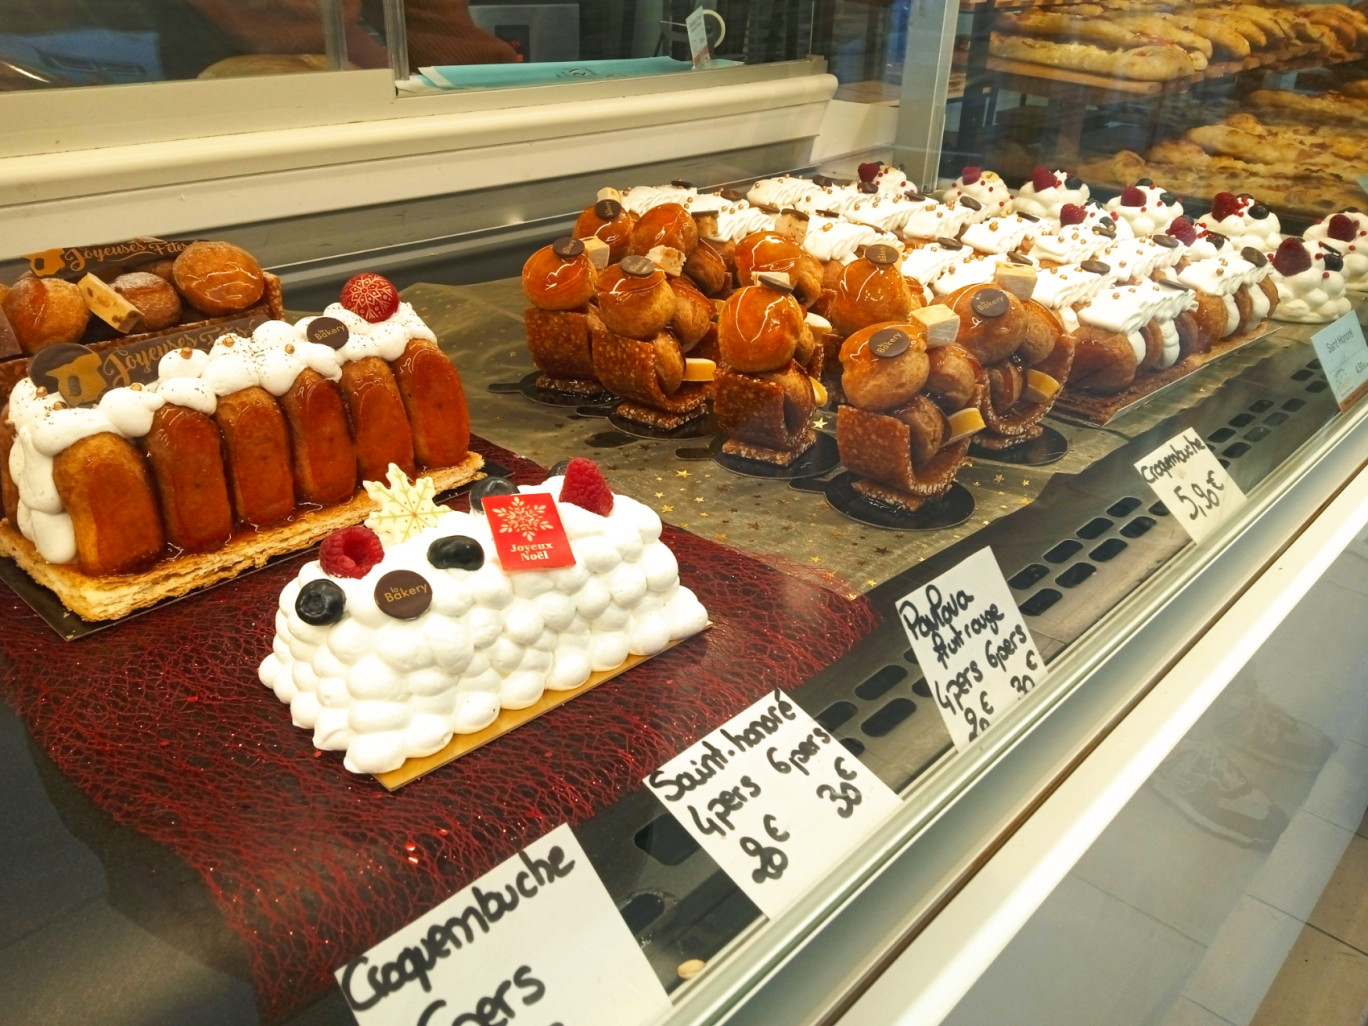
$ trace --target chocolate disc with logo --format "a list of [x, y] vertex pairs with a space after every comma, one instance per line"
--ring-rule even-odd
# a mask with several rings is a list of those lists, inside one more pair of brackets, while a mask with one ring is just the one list
[[794, 289], [787, 276], [773, 273], [761, 273], [756, 276], [758, 282], [772, 289], [789, 294], [793, 293]]
[[1088, 260], [1082, 262], [1079, 266], [1083, 270], [1100, 275], [1108, 274], [1111, 269], [1109, 265], [1104, 262], [1097, 260]]
[[811, 180], [816, 185], [823, 188], [834, 186], [835, 182], [830, 178], [826, 176], [818, 174], [819, 175], [813, 175]]
[[1267, 262], [1267, 258], [1264, 253], [1252, 246], [1246, 246], [1241, 251], [1241, 256], [1256, 267], [1263, 267]]
[[971, 307], [975, 313], [982, 317], [989, 318], [999, 317], [1007, 313], [1010, 308], [1010, 302], [1005, 291], [994, 287], [989, 287], [981, 290], [974, 294], [971, 300]]
[[1151, 236], [1153, 242], [1165, 248], [1176, 248], [1182, 243], [1175, 237], [1165, 233], [1159, 233]]
[[625, 257], [620, 261], [619, 266], [623, 273], [632, 277], [643, 278], [651, 276], [657, 270], [654, 264], [648, 257], [637, 255], [630, 255]]
[[349, 338], [349, 329], [341, 320], [326, 316], [320, 316], [311, 321], [305, 331], [306, 338], [311, 342], [325, 345], [335, 349], [339, 349], [346, 344]]
[[982, 204], [971, 196], [961, 196], [958, 201], [972, 211], [978, 211], [982, 210]]
[[610, 222], [622, 214], [622, 205], [616, 200], [609, 198], [598, 201], [594, 207], [595, 214], [601, 219]]
[[552, 252], [564, 259], [573, 259], [584, 253], [584, 243], [575, 237], [566, 236], [556, 239], [552, 244]]
[[103, 359], [88, 347], [77, 342], [46, 347], [34, 355], [29, 362], [29, 377], [35, 385], [46, 390], [50, 394], [58, 392], [69, 406], [78, 406], [97, 402], [110, 385], [102, 373]]
[[893, 327], [888, 327], [880, 330], [870, 337], [868, 344], [871, 351], [876, 356], [883, 358], [891, 358], [896, 357], [906, 352], [910, 345], [910, 337], [904, 330]]
[[396, 619], [409, 620], [419, 617], [428, 609], [432, 600], [432, 591], [430, 583], [417, 573], [407, 570], [396, 570], [385, 574], [379, 579], [374, 590], [374, 599], [378, 608], [387, 615]]
[[868, 246], [865, 250], [865, 258], [877, 266], [884, 267], [892, 266], [897, 263], [899, 256], [898, 250], [890, 245], [880, 243]]

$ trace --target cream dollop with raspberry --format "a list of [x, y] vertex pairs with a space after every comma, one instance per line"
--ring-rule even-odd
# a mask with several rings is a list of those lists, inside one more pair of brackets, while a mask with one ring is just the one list
[[959, 206], [962, 199], [967, 197], [980, 205], [975, 221], [1004, 215], [1014, 211], [1014, 202], [1011, 192], [1001, 177], [992, 171], [986, 171], [973, 167], [966, 167], [961, 176], [954, 181], [944, 194], [945, 201], [952, 206]]
[[1091, 193], [1087, 184], [1063, 170], [1050, 171], [1038, 166], [1033, 173], [1032, 179], [1021, 186], [1014, 201], [1014, 207], [1017, 212], [1058, 221], [1061, 209], [1068, 204], [1084, 205], [1089, 200]]
[[1278, 288], [1279, 303], [1273, 315], [1275, 320], [1297, 323], [1325, 323], [1335, 320], [1351, 309], [1342, 267], [1344, 262], [1337, 252], [1324, 249], [1319, 242], [1306, 243], [1296, 238], [1287, 238], [1271, 256], [1273, 270], [1270, 276]]
[[1282, 239], [1281, 226], [1277, 215], [1253, 197], [1246, 195], [1237, 196], [1228, 192], [1221, 192], [1214, 197], [1212, 211], [1198, 218], [1198, 225], [1210, 232], [1218, 233], [1226, 237], [1237, 251], [1247, 245], [1272, 253]]
[[1159, 187], [1149, 184], [1138, 184], [1125, 188], [1121, 194], [1107, 201], [1104, 208], [1121, 220], [1126, 222], [1136, 236], [1149, 236], [1164, 232], [1173, 220], [1184, 215], [1184, 209], [1178, 197]]
[[1303, 234], [1304, 241], [1325, 243], [1333, 247], [1343, 255], [1346, 286], [1351, 291], [1368, 291], [1368, 215], [1356, 210], [1347, 210], [1326, 218], [1310, 226]]

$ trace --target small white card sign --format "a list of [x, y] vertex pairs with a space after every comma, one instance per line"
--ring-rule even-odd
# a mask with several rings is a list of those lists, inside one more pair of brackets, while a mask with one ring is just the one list
[[548, 1026], [556, 1022], [568, 1026], [640, 1026], [660, 1019], [671, 1007], [664, 990], [569, 827], [563, 824], [334, 974], [360, 1026]]
[[686, 18], [685, 24], [688, 36], [692, 57], [692, 61], [695, 68], [705, 66], [711, 62], [712, 58], [710, 45], [708, 41], [705, 19], [707, 15], [704, 7], [700, 6], [691, 12]]
[[1347, 410], [1368, 391], [1368, 345], [1355, 311], [1351, 311], [1313, 334], [1312, 342], [1332, 391], [1341, 410]]
[[773, 919], [803, 893], [900, 804], [896, 795], [790, 698], [776, 690], [646, 777], [646, 784], [691, 835], [766, 915]]
[[990, 548], [986, 547], [923, 587], [898, 600], [896, 611], [956, 748], [961, 750], [981, 735], [1004, 712], [1045, 678], [1047, 670]]
[[1244, 503], [1246, 497], [1194, 429], [1189, 428], [1134, 464], [1140, 474], [1194, 541], [1200, 543]]

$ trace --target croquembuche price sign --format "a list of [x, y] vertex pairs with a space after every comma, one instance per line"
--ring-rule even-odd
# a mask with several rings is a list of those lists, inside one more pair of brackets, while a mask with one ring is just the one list
[[335, 973], [356, 1020], [364, 1026], [639, 1026], [657, 1021], [671, 1006], [664, 990], [569, 827], [564, 824]]
[[981, 735], [1010, 707], [1042, 682], [1047, 670], [990, 548], [984, 548], [931, 582], [901, 598], [895, 609], [956, 748], [962, 749]]
[[1352, 310], [1313, 334], [1312, 343], [1321, 363], [1322, 369], [1341, 410], [1347, 410], [1368, 391], [1368, 346], [1356, 311]]
[[1194, 541], [1199, 543], [1234, 513], [1245, 500], [1244, 495], [1222, 465], [1193, 429], [1189, 428], [1135, 463], [1137, 471]]
[[831, 869], [859, 841], [898, 806], [897, 796], [829, 733], [784, 694], [777, 691], [742, 712], [650, 775], [645, 781], [670, 812], [767, 916], [774, 918]]

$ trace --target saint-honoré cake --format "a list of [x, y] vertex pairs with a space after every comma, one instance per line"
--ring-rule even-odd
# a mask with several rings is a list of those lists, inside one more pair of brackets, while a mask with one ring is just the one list
[[[547, 689], [565, 691], [583, 686], [594, 672], [615, 670], [631, 656], [651, 656], [706, 627], [707, 613], [692, 592], [681, 585], [675, 556], [661, 540], [662, 522], [652, 509], [624, 495], [614, 495], [593, 462], [575, 458], [564, 474], [521, 489], [497, 477], [477, 485], [470, 514], [434, 506], [427, 481], [410, 482], [395, 467], [389, 488], [370, 489], [382, 508], [366, 525], [335, 534], [281, 593], [272, 652], [260, 666], [259, 677], [290, 708], [294, 725], [312, 730], [316, 748], [345, 751], [345, 768], [355, 773], [383, 773], [444, 748], [455, 734], [470, 734], [491, 726], [503, 710], [520, 710], [535, 704]], [[535, 536], [558, 517], [574, 561], [548, 569], [506, 569], [494, 535]]]

